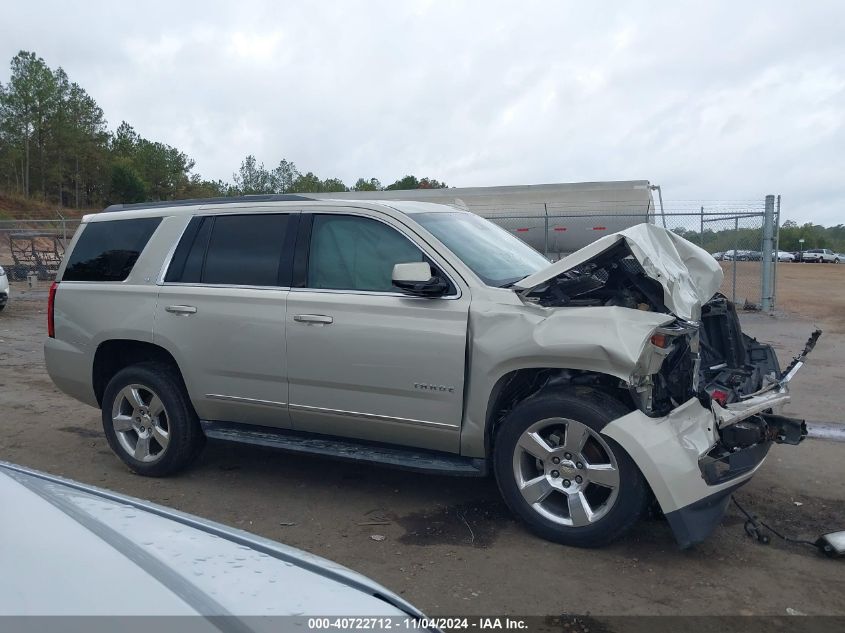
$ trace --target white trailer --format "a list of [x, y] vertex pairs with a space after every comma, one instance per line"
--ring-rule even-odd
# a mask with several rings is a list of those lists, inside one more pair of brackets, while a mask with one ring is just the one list
[[311, 198], [336, 199], [409, 200], [447, 204], [466, 209], [488, 219], [511, 231], [538, 250], [552, 256], [570, 253], [605, 235], [645, 222], [653, 223], [657, 214], [652, 194], [655, 187], [645, 180], [621, 181], [457, 188], [401, 190], [307, 194]]

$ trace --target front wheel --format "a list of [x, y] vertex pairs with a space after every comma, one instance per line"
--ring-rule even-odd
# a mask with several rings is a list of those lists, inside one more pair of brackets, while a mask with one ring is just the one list
[[579, 547], [598, 547], [617, 539], [636, 523], [647, 507], [648, 487], [637, 466], [617, 442], [601, 433], [607, 423], [629, 412], [618, 401], [600, 392], [585, 388], [567, 388], [542, 392], [518, 404], [505, 419], [495, 437], [494, 468], [498, 485], [506, 503], [533, 531], [548, 540]]
[[171, 474], [188, 466], [198, 454], [204, 444], [205, 436], [179, 376], [168, 365], [146, 362], [123, 368], [109, 382], [105, 390], [102, 405], [102, 419], [104, 431], [110, 447], [131, 470], [142, 475], [159, 477]]

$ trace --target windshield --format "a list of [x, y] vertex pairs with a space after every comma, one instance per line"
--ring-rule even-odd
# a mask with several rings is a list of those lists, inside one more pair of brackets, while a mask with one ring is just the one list
[[516, 237], [491, 222], [473, 214], [457, 211], [453, 213], [441, 212], [414, 214], [413, 218], [438, 239], [459, 258], [487, 285], [502, 287], [510, 285], [525, 277], [549, 266], [549, 261], [539, 253]]

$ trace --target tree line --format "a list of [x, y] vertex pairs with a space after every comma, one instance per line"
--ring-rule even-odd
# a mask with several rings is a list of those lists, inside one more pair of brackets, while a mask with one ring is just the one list
[[[827, 227], [812, 223], [799, 224], [792, 220], [786, 220], [780, 227], [778, 233], [778, 248], [782, 251], [793, 252], [810, 249], [827, 248], [840, 253], [845, 253], [845, 225], [841, 224], [835, 226]], [[740, 227], [739, 229], [729, 228], [716, 231], [707, 228], [703, 232], [681, 228], [672, 228], [674, 232], [712, 253], [733, 250], [761, 250], [762, 232], [760, 228], [748, 228]], [[798, 240], [804, 239], [803, 243]]]
[[103, 111], [92, 97], [60, 67], [54, 70], [33, 52], [21, 51], [11, 59], [9, 82], [0, 82], [0, 191], [69, 207], [88, 208], [107, 204], [272, 193], [358, 191], [447, 187], [438, 180], [410, 175], [385, 186], [376, 178], [359, 178], [350, 188], [339, 178], [321, 178], [310, 171], [302, 173], [293, 162], [284, 159], [275, 167], [267, 168], [252, 155], [246, 156], [230, 182], [204, 179], [194, 171], [195, 161], [176, 147], [144, 138], [125, 120], [114, 131], [110, 130]]

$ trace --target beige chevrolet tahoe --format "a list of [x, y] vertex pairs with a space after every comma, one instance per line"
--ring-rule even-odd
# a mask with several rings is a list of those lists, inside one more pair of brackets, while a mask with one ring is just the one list
[[50, 292], [45, 357], [49, 373], [59, 389], [101, 410], [104, 432], [113, 450], [135, 473], [152, 476], [169, 475], [189, 465], [208, 437], [445, 474], [478, 476], [493, 473], [508, 507], [542, 537], [574, 546], [599, 546], [625, 533], [655, 500], [684, 548], [705, 538], [721, 517], [732, 491], [753, 476], [773, 442], [798, 443], [806, 433], [803, 422], [773, 414], [788, 398], [787, 383], [817, 340], [818, 332], [786, 371], [781, 371], [772, 349], [741, 333], [734, 306], [717, 292], [722, 278], [721, 266], [707, 253], [668, 230], [646, 223], [608, 236], [553, 264], [514, 236], [470, 212], [429, 203], [312, 200], [286, 195], [120, 206], [83, 218]]

